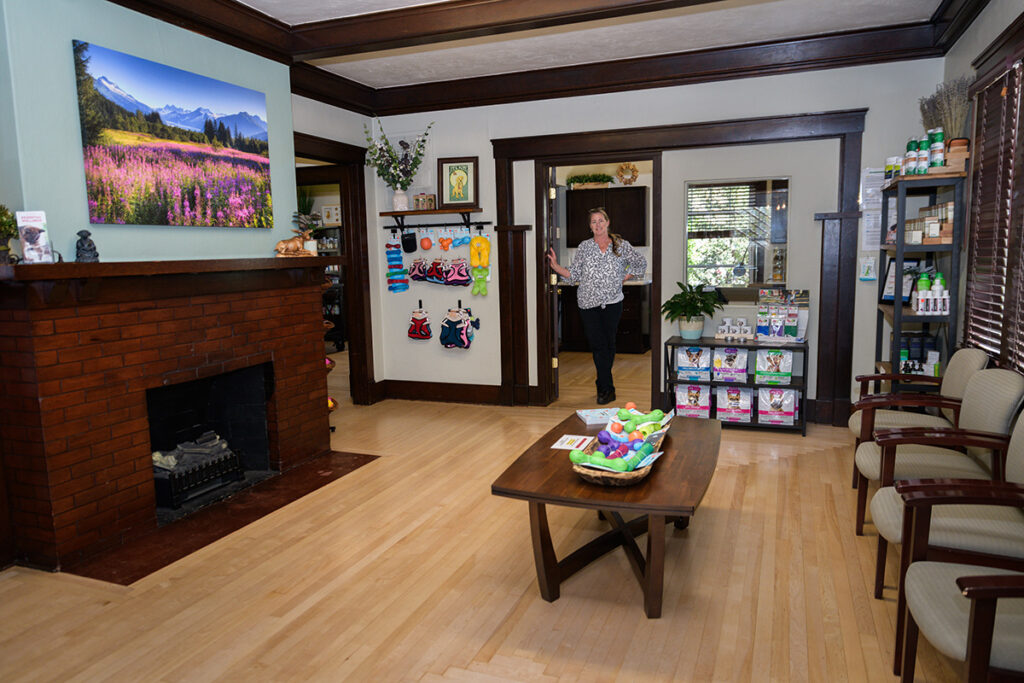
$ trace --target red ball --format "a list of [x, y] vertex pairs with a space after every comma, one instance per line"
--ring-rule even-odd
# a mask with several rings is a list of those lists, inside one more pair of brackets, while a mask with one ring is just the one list
[[420, 245], [423, 250], [428, 250], [432, 247], [432, 243], [431, 239], [427, 237], [423, 237], [420, 241]]
[[627, 410], [633, 410], [637, 408], [636, 404], [633, 402], [627, 402], [623, 407]]
[[610, 430], [615, 433], [621, 433], [623, 430], [623, 426], [619, 423], [615, 422], [610, 425]]

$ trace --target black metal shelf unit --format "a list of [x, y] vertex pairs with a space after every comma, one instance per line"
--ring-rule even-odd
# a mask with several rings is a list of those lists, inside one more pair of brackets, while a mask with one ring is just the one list
[[[945, 345], [940, 344], [940, 361], [944, 367], [956, 343], [960, 282], [960, 257], [965, 223], [964, 200], [965, 174], [901, 177], [887, 182], [883, 187], [881, 211], [884, 243], [885, 228], [890, 225], [889, 218], [890, 202], [896, 202], [895, 244], [881, 244], [879, 254], [878, 304], [876, 316], [875, 372], [899, 372], [901, 343], [904, 338], [930, 333], [929, 324], [945, 325]], [[910, 305], [901, 305], [904, 296], [903, 279], [904, 262], [907, 255], [923, 255], [934, 260], [937, 265], [940, 258], [945, 262], [943, 268], [950, 300], [948, 314], [916, 315]], [[906, 205], [908, 197], [927, 197], [929, 206], [935, 205], [940, 190], [952, 193], [953, 205], [952, 244], [906, 244]], [[895, 271], [893, 301], [883, 301], [889, 267]], [[886, 322], [890, 328], [888, 359], [884, 356], [883, 346]], [[893, 392], [908, 387], [903, 383], [895, 382], [892, 387]], [[908, 330], [907, 325], [914, 325], [916, 329]], [[918, 391], [921, 386], [914, 384], [913, 388]]]
[[[664, 343], [664, 390], [666, 395], [667, 409], [675, 406], [675, 386], [685, 384], [715, 387], [728, 386], [757, 389], [762, 388], [775, 388], [792, 389], [797, 392], [797, 413], [793, 426], [758, 422], [756, 406], [752, 401], [750, 422], [739, 422], [721, 421], [722, 427], [762, 428], [798, 431], [806, 437], [806, 384], [808, 344], [804, 342], [761, 343], [757, 342], [735, 341], [705, 337], [696, 340], [684, 339], [679, 336], [672, 336]], [[793, 374], [791, 383], [787, 385], [755, 382], [755, 373], [750, 371], [751, 365], [748, 359], [747, 382], [731, 382], [718, 380], [700, 381], [677, 379], [675, 358], [677, 349], [691, 346], [708, 347], [712, 349], [718, 348], [769, 349], [793, 350]], [[712, 420], [717, 408], [716, 392], [711, 391], [711, 410]]]

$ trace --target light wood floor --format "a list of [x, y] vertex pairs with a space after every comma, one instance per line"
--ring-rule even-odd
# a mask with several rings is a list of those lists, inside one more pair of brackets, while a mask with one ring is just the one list
[[[525, 503], [489, 495], [490, 483], [524, 447], [577, 407], [593, 406], [593, 368], [587, 354], [562, 354], [562, 399], [549, 408], [515, 408], [391, 401], [368, 407], [353, 406], [345, 397], [347, 357], [338, 353], [339, 369], [328, 378], [342, 406], [333, 416], [335, 449], [379, 454], [382, 458], [129, 587], [15, 567], [0, 573], [0, 680], [165, 681], [239, 680], [460, 681], [894, 681], [889, 666], [895, 609], [891, 574], [885, 602], [870, 598], [875, 535], [853, 536], [852, 439], [846, 430], [812, 425], [807, 435], [743, 430], [724, 430], [719, 468], [702, 506], [687, 531], [668, 530], [663, 618], [650, 621], [643, 616], [640, 591], [622, 552], [610, 554], [563, 584], [559, 601], [547, 604], [538, 596]], [[594, 512], [549, 507], [553, 540], [561, 555], [603, 530]], [[649, 396], [649, 356], [618, 356], [615, 372], [619, 402]], [[922, 643], [917, 680], [956, 680], [951, 664]]]

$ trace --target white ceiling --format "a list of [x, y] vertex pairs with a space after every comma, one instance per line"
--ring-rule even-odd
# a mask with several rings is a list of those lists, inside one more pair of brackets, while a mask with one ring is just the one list
[[[450, 42], [316, 60], [309, 62], [348, 79], [376, 88], [407, 85], [704, 49], [927, 21], [937, 8], [941, 0], [723, 0], [691, 7]], [[244, 0], [246, 4], [284, 23], [292, 25], [431, 3], [410, 0]]]

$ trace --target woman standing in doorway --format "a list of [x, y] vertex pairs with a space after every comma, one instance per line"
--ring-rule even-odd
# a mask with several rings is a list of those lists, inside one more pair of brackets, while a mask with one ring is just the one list
[[547, 254], [551, 268], [561, 276], [578, 283], [577, 293], [578, 305], [588, 343], [591, 349], [596, 370], [597, 402], [601, 406], [616, 399], [612, 370], [615, 354], [615, 341], [622, 310], [623, 295], [622, 284], [629, 279], [643, 277], [647, 267], [646, 258], [618, 235], [609, 232], [610, 218], [602, 207], [589, 210], [589, 222], [593, 237], [580, 243], [569, 269], [559, 265], [553, 247]]

